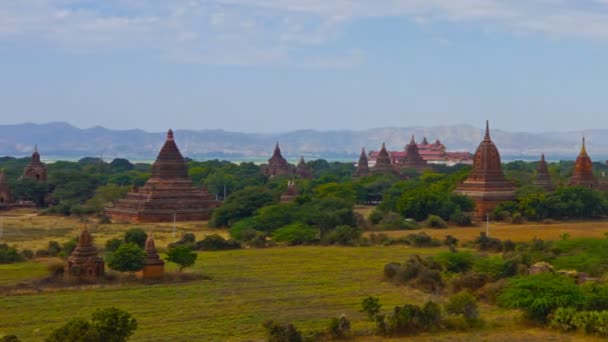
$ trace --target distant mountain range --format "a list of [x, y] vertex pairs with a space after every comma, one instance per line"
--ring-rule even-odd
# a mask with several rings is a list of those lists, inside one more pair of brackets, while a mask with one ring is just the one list
[[[388, 150], [402, 150], [413, 133], [419, 143], [424, 136], [431, 142], [438, 138], [451, 151], [465, 151], [474, 152], [483, 135], [482, 129], [468, 125], [428, 127], [378, 128], [359, 131], [346, 130], [330, 131], [302, 130], [272, 134], [231, 132], [222, 130], [175, 130], [175, 137], [183, 155], [197, 160], [218, 158], [237, 161], [242, 160], [264, 161], [271, 155], [277, 140], [284, 154], [288, 159], [295, 160], [301, 155], [308, 159], [324, 158], [331, 160], [356, 160], [363, 146], [368, 151], [379, 149], [382, 142], [386, 142]], [[113, 130], [100, 127], [81, 129], [63, 122], [42, 124], [0, 125], [0, 156], [26, 156], [32, 153], [34, 144], [38, 145], [43, 159], [78, 159], [85, 156], [102, 157], [107, 160], [118, 157], [133, 160], [153, 160], [164, 141], [166, 132], [147, 132], [139, 129], [125, 130]], [[520, 159], [535, 160], [544, 152], [549, 160], [574, 159], [581, 147], [581, 132], [554, 132], [540, 133], [508, 132], [492, 128], [491, 135], [505, 160]], [[608, 129], [585, 130], [588, 152], [595, 161], [608, 160]]]

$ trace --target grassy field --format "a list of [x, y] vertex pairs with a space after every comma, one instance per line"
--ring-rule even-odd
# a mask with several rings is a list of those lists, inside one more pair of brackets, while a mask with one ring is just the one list
[[[265, 334], [260, 324], [268, 319], [291, 321], [304, 330], [323, 329], [330, 318], [344, 313], [350, 318], [355, 332], [371, 331], [373, 325], [358, 311], [362, 298], [369, 295], [380, 297], [385, 310], [406, 303], [421, 303], [429, 299], [441, 302], [444, 298], [425, 294], [407, 287], [396, 286], [382, 280], [382, 265], [392, 261], [402, 262], [411, 254], [432, 255], [443, 248], [418, 249], [401, 246], [381, 247], [282, 247], [214, 252], [200, 252], [197, 265], [190, 271], [207, 275], [213, 279], [176, 284], [104, 286], [17, 295], [0, 296], [0, 335], [16, 334], [25, 341], [41, 341], [50, 331], [74, 316], [87, 317], [94, 309], [115, 306], [128, 310], [139, 320], [139, 327], [132, 341], [224, 341], [263, 340]], [[590, 341], [592, 337], [580, 335], [562, 335], [554, 331], [525, 326], [518, 320], [519, 313], [482, 305], [481, 312], [487, 323], [487, 328], [470, 333], [446, 333], [416, 336], [416, 340], [431, 341]], [[78, 219], [52, 216], [39, 216], [26, 211], [3, 213], [4, 242], [33, 250], [44, 247], [52, 239], [62, 242], [76, 235], [83, 224]], [[490, 236], [527, 242], [533, 237], [556, 240], [563, 232], [574, 236], [603, 236], [608, 229], [607, 222], [587, 222], [544, 225], [514, 225], [492, 224]], [[107, 239], [121, 235], [129, 227], [141, 227], [153, 233], [160, 248], [177, 239], [172, 237], [172, 224], [99, 225], [91, 221], [88, 225], [100, 247]], [[46, 273], [46, 259], [31, 262], [0, 266], [0, 286], [8, 286], [42, 276]], [[448, 233], [464, 241], [476, 238], [483, 227], [423, 230], [441, 240]], [[178, 236], [185, 232], [194, 232], [198, 240], [207, 234], [227, 232], [208, 228], [206, 222], [178, 223]], [[385, 232], [390, 235], [408, 234], [413, 231]], [[362, 341], [385, 340], [375, 337], [361, 337]]]

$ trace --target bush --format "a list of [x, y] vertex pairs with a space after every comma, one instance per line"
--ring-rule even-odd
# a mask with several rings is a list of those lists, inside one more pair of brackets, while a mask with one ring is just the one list
[[90, 322], [81, 318], [74, 318], [69, 320], [66, 324], [59, 328], [55, 329], [45, 341], [48, 342], [78, 342], [82, 341], [93, 342], [99, 342], [103, 341], [99, 335], [99, 331], [92, 326]]
[[272, 233], [272, 237], [274, 241], [281, 242], [285, 242], [289, 245], [298, 245], [311, 243], [317, 240], [318, 229], [301, 223], [294, 223], [287, 226], [280, 228]]
[[447, 223], [440, 217], [436, 215], [429, 215], [425, 221], [424, 226], [428, 228], [436, 228], [443, 229], [448, 227]]
[[126, 311], [115, 308], [109, 308], [105, 309], [99, 309], [94, 312], [90, 321], [79, 318], [72, 319], [63, 326], [53, 331], [50, 336], [45, 340], [48, 342], [79, 342], [83, 341], [92, 342], [124, 342], [132, 335], [137, 328], [137, 321]]
[[56, 241], [49, 241], [48, 243], [47, 250], [48, 256], [52, 256], [54, 257], [59, 256], [59, 255], [62, 250], [61, 245]]
[[254, 222], [253, 218], [248, 218], [239, 221], [232, 225], [232, 226], [229, 230], [230, 236], [234, 239], [238, 241], [247, 241], [252, 239], [255, 235], [257, 231], [254, 227]]
[[450, 215], [449, 221], [459, 226], [472, 226], [473, 224], [472, 216], [471, 214], [460, 211], [456, 211]]
[[410, 244], [411, 245], [415, 247], [436, 247], [441, 245], [441, 242], [431, 237], [425, 233], [421, 232], [423, 233], [419, 233], [407, 234], [406, 239]]
[[194, 244], [194, 250], [203, 250], [212, 251], [223, 250], [238, 249], [242, 247], [237, 241], [233, 240], [226, 240], [221, 236], [217, 234], [211, 234], [213, 235], [206, 236], [203, 240], [199, 241]]
[[268, 341], [271, 342], [301, 342], [303, 341], [301, 332], [291, 323], [287, 323], [283, 324], [277, 323], [271, 320], [267, 320], [263, 325], [267, 333]]
[[108, 262], [108, 267], [109, 267], [120, 272], [128, 272], [132, 275], [143, 268], [145, 264], [146, 252], [136, 244], [132, 243], [124, 243], [114, 252], [113, 252]]
[[441, 266], [432, 260], [424, 260], [415, 254], [403, 265], [393, 263], [385, 265], [384, 272], [387, 277], [397, 282], [410, 284], [415, 287], [428, 292], [435, 292], [443, 288], [443, 283], [440, 272]]
[[436, 255], [434, 259], [436, 261], [443, 267], [445, 271], [452, 273], [462, 273], [467, 271], [471, 269], [474, 261], [474, 255], [469, 252], [444, 252]]
[[343, 225], [337, 227], [331, 231], [324, 237], [323, 242], [332, 245], [336, 244], [341, 245], [352, 245], [356, 243], [360, 239], [362, 234], [362, 230], [358, 228]]
[[28, 259], [33, 259], [34, 257], [34, 252], [32, 250], [28, 249], [25, 249], [20, 252], [20, 253], [23, 258]]
[[501, 240], [487, 236], [485, 232], [481, 232], [479, 237], [473, 242], [479, 252], [480, 251], [501, 252], [503, 249], [503, 245]]
[[505, 260], [500, 257], [487, 257], [483, 258], [479, 258], [475, 259], [472, 269], [473, 271], [478, 273], [487, 275], [491, 280], [496, 280], [500, 278], [507, 277], [511, 277], [517, 275], [517, 269], [518, 263], [514, 260]]
[[381, 306], [379, 298], [370, 296], [364, 298], [361, 304], [362, 310], [361, 308], [361, 312], [365, 312], [370, 320], [374, 320], [375, 316], [380, 312]]
[[24, 260], [25, 259], [18, 251], [16, 247], [10, 247], [6, 244], [0, 244], [0, 264], [5, 264], [19, 262]]
[[63, 276], [64, 272], [64, 267], [63, 263], [55, 262], [56, 263], [51, 263], [47, 265], [47, 270], [51, 278], [58, 278]]
[[141, 248], [145, 248], [145, 243], [147, 239], [147, 235], [145, 231], [141, 228], [132, 228], [128, 230], [125, 233], [124, 239], [125, 243], [133, 243], [137, 245]]
[[577, 311], [576, 309], [571, 307], [565, 308], [562, 307], [557, 309], [553, 314], [550, 322], [550, 326], [555, 329], [558, 329], [565, 332], [576, 330], [576, 327], [573, 322], [573, 319]]
[[180, 245], [178, 246], [170, 247], [165, 260], [175, 263], [179, 266], [179, 271], [182, 272], [184, 268], [193, 266], [198, 256], [198, 254], [192, 251], [190, 247], [185, 245]]
[[370, 222], [374, 225], [378, 224], [385, 216], [384, 212], [380, 210], [380, 209], [376, 207], [370, 214], [369, 217]]
[[345, 315], [341, 315], [340, 317], [336, 317], [331, 319], [328, 326], [328, 332], [330, 336], [334, 339], [344, 339], [350, 337], [350, 322]]
[[376, 315], [376, 328], [377, 332], [383, 335], [410, 335], [425, 331], [435, 330], [439, 328], [442, 320], [441, 310], [439, 306], [432, 302], [427, 302], [422, 308], [416, 305], [408, 304], [401, 306], [396, 306], [391, 314], [387, 315]]
[[21, 342], [21, 340], [15, 335], [6, 335], [2, 337], [0, 337], [0, 342]]
[[524, 217], [518, 212], [514, 212], [511, 218], [511, 223], [516, 224], [522, 224], [525, 222]]
[[451, 283], [453, 291], [456, 293], [465, 290], [475, 291], [481, 288], [487, 284], [489, 280], [489, 278], [486, 274], [473, 272], [468, 272], [457, 277], [452, 279]]
[[105, 250], [109, 252], [113, 252], [117, 250], [123, 243], [123, 240], [118, 238], [114, 238], [106, 241], [105, 248]]
[[467, 321], [471, 323], [475, 321], [479, 318], [478, 308], [476, 300], [474, 296], [470, 292], [464, 291], [450, 297], [448, 301], [445, 305], [445, 309], [447, 313], [454, 315], [462, 315]]
[[195, 242], [195, 235], [192, 233], [184, 233], [178, 241], [169, 244], [168, 247], [170, 248], [178, 246], [187, 246], [191, 248], [193, 248], [193, 246]]

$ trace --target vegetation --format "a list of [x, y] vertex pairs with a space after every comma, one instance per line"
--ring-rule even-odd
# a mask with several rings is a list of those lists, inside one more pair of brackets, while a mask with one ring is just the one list
[[107, 264], [110, 268], [120, 272], [129, 272], [132, 276], [137, 271], [141, 270], [145, 264], [146, 252], [134, 243], [124, 243], [117, 250], [112, 253]]
[[179, 267], [179, 271], [182, 272], [184, 268], [193, 266], [198, 256], [199, 255], [194, 252], [187, 246], [181, 245], [179, 246], [171, 247], [167, 253], [166, 261], [176, 263]]
[[124, 342], [132, 335], [137, 328], [137, 320], [132, 317], [129, 313], [123, 310], [112, 307], [110, 308], [96, 310], [89, 321], [81, 318], [73, 318], [61, 327], [54, 330], [46, 340], [48, 342]]

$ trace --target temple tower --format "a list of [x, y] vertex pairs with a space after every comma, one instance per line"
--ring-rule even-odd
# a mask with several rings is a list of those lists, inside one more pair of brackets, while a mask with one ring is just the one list
[[299, 162], [296, 167], [296, 175], [301, 178], [305, 179], [309, 179], [313, 178], [313, 172], [312, 170], [306, 163], [303, 156], [301, 156], [301, 158]]
[[25, 167], [22, 178], [30, 178], [39, 181], [43, 182], [47, 180], [47, 170], [46, 165], [42, 163], [40, 159], [40, 155], [37, 148], [37, 145], [35, 145], [33, 154], [32, 155], [30, 163]]
[[154, 240], [151, 233], [149, 233], [145, 245], [146, 259], [145, 264], [142, 270], [137, 273], [137, 277], [138, 276], [145, 279], [156, 278], [162, 278], [164, 275], [164, 262], [159, 256], [156, 249]]
[[473, 168], [468, 178], [457, 187], [455, 192], [468, 196], [474, 201], [476, 206], [474, 215], [476, 219], [482, 219], [494, 209], [499, 203], [515, 199], [515, 189], [514, 185], [507, 181], [502, 170], [500, 155], [498, 150], [490, 138], [489, 123], [486, 122], [485, 137], [478, 147], [475, 154]]
[[76, 248], [74, 250], [68, 258], [64, 265], [64, 277], [68, 278], [72, 278], [92, 280], [104, 275], [105, 268], [103, 259], [98, 256], [98, 250], [93, 245], [93, 239], [86, 226], [81, 231]]
[[554, 189], [545, 159], [545, 154], [541, 154], [541, 159], [538, 165], [536, 172], [535, 180], [533, 182], [534, 185], [542, 188], [547, 191], [553, 191]]
[[266, 176], [272, 177], [280, 175], [293, 175], [293, 167], [286, 160], [282, 155], [279, 145], [277, 141], [273, 154], [269, 160], [268, 158], [268, 163], [263, 171]]
[[295, 200], [295, 199], [298, 195], [298, 191], [296, 185], [294, 181], [288, 181], [288, 185], [286, 191], [282, 194], [280, 198], [280, 202], [284, 203], [287, 202], [291, 202]]
[[593, 165], [591, 160], [586, 151], [586, 144], [585, 139], [583, 136], [581, 150], [575, 162], [573, 175], [570, 180], [569, 185], [576, 186], [583, 186], [592, 189], [596, 189], [599, 184], [597, 178], [593, 174]]
[[157, 157], [152, 167], [152, 175], [143, 187], [133, 189], [125, 198], [118, 201], [115, 206], [107, 207], [105, 211], [113, 220], [133, 222], [167, 222], [175, 220], [183, 221], [200, 220], [209, 220], [211, 209], [218, 207], [221, 203], [204, 190], [196, 188], [188, 176], [186, 163], [175, 142], [173, 132], [169, 129], [166, 140]]
[[381, 149], [377, 155], [376, 162], [372, 168], [372, 173], [395, 173], [395, 169], [394, 169], [392, 164], [391, 157], [386, 149], [385, 143], [383, 141]]
[[6, 180], [4, 170], [0, 170], [0, 206], [2, 206], [11, 203], [12, 199], [11, 190]]
[[[399, 162], [399, 167], [405, 169], [413, 169], [419, 172], [429, 169], [429, 166], [425, 160], [421, 156], [413, 135], [412, 136], [410, 142], [406, 145], [405, 150], [406, 154]], [[429, 142], [425, 140], [422, 145], [427, 146]]]
[[362, 149], [357, 166], [357, 167], [354, 174], [355, 177], [363, 177], [369, 175], [370, 171], [369, 167], [368, 160], [365, 150], [365, 148], [362, 148]]

